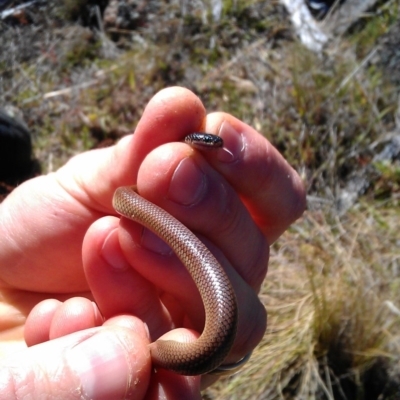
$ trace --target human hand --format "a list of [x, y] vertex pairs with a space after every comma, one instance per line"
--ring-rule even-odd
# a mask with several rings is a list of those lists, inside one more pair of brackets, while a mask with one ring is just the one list
[[[123, 139], [114, 147], [82, 154], [73, 159], [56, 173], [30, 181], [18, 188], [2, 205], [0, 211], [0, 230], [7, 238], [0, 256], [0, 275], [5, 300], [25, 315], [40, 298], [53, 297], [63, 300], [78, 294], [95, 299], [106, 320], [117, 314], [133, 314], [147, 323], [153, 340], [176, 325], [201, 331], [204, 317], [201, 302], [189, 277], [175, 258], [161, 242], [133, 222], [104, 215], [114, 214], [111, 205], [112, 194], [117, 186], [137, 184], [140, 194], [173, 214], [204, 240], [223, 265], [232, 281], [239, 302], [239, 323], [237, 339], [227, 362], [235, 362], [253, 349], [263, 335], [266, 321], [265, 312], [256, 295], [266, 273], [269, 246], [304, 210], [304, 192], [300, 179], [268, 141], [251, 128], [227, 114], [215, 113], [207, 116], [198, 98], [185, 89], [171, 88], [158, 93], [148, 105], [134, 135]], [[229, 151], [200, 154], [179, 141], [189, 132], [204, 131], [221, 134]], [[195, 397], [199, 387], [199, 378], [172, 377], [168, 371], [159, 371], [150, 382], [148, 395], [157, 398], [151, 388], [187, 387]], [[53, 320], [51, 315], [44, 336], [27, 335], [28, 343], [33, 344], [68, 333], [68, 317], [61, 321], [57, 336], [50, 329]], [[44, 313], [29, 326], [37, 326], [51, 314]], [[82, 240], [87, 230], [83, 246], [83, 266], [80, 257]], [[174, 332], [169, 335], [180, 335], [182, 331]]]
[[[93, 399], [159, 399], [159, 396], [148, 397], [150, 387], [149, 382], [151, 374], [151, 360], [148, 350], [149, 340], [148, 333], [142, 321], [132, 316], [119, 316], [109, 319], [100, 327], [82, 330], [63, 336], [63, 326], [66, 321], [61, 321], [64, 311], [70, 313], [64, 317], [77, 329], [80, 320], [87, 326], [88, 321], [98, 323], [93, 317], [98, 315], [89, 299], [75, 298], [57, 305], [57, 300], [46, 300], [39, 306], [42, 310], [47, 307], [47, 311], [53, 310], [52, 327], [50, 335], [53, 339], [0, 358], [0, 399], [34, 399], [51, 398], [67, 400], [88, 398]], [[38, 327], [41, 332], [49, 321], [47, 313]], [[57, 321], [61, 322], [57, 328]], [[34, 319], [39, 315], [33, 315]], [[72, 316], [71, 311], [76, 313]]]

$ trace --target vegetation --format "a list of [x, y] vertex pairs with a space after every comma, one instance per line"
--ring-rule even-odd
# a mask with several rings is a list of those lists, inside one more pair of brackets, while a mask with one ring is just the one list
[[63, 9], [53, 5], [42, 6], [45, 15], [27, 15], [28, 24], [2, 22], [0, 32], [4, 39], [0, 45], [0, 103], [13, 104], [21, 109], [34, 136], [35, 155], [41, 162], [43, 174], [55, 169], [74, 154], [97, 146], [108, 145], [134, 128], [148, 99], [162, 87], [182, 84], [197, 93], [210, 111], [221, 110], [235, 114], [267, 136], [303, 177], [308, 190], [309, 210], [272, 248], [268, 277], [260, 296], [269, 314], [269, 325], [265, 337], [247, 365], [238, 375], [224, 380], [206, 391], [204, 399], [398, 399], [400, 395], [400, 238], [399, 230], [400, 146], [399, 74], [392, 54], [398, 54], [399, 20], [400, 4], [396, 1], [381, 2], [343, 36], [335, 38], [322, 54], [312, 53], [298, 42], [283, 7], [275, 1], [224, 1], [220, 17], [213, 11], [208, 1], [147, 1], [126, 24], [105, 21], [105, 26], [97, 29], [82, 27], [78, 4], [90, 7], [90, 1], [65, 2], [67, 17], [63, 18]]

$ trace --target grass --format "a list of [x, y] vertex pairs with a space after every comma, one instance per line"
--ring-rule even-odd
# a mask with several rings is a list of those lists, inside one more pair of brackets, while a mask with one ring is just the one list
[[[299, 44], [282, 7], [277, 1], [224, 1], [221, 19], [213, 18], [209, 2], [162, 2], [153, 0], [139, 13], [137, 29], [106, 28], [104, 32], [93, 32], [63, 19], [55, 5], [48, 5], [48, 18], [23, 28], [0, 25], [0, 32], [5, 39], [0, 46], [0, 98], [3, 103], [12, 103], [21, 109], [34, 136], [35, 153], [45, 173], [57, 168], [73, 155], [100, 145], [107, 145], [133, 130], [147, 101], [161, 88], [176, 84], [186, 86], [198, 94], [209, 111], [222, 110], [234, 114], [259, 130], [278, 148], [303, 177], [308, 191], [309, 209], [301, 220], [294, 224], [272, 248], [269, 272], [260, 296], [269, 314], [269, 325], [264, 339], [240, 374], [222, 381], [204, 393], [204, 398], [213, 400], [256, 399], [399, 399], [400, 371], [400, 236], [398, 232], [400, 175], [399, 156], [377, 157], [393, 145], [392, 138], [399, 134], [398, 85], [394, 81], [384, 37], [398, 24], [399, 8], [397, 1], [379, 2], [376, 9], [331, 43], [323, 54], [314, 54]], [[86, 2], [70, 0], [64, 4], [69, 9]]]
[[398, 261], [400, 254], [396, 247], [398, 243], [397, 223], [399, 215], [399, 210], [376, 209], [367, 204], [360, 204], [360, 209], [349, 212], [345, 218], [328, 220], [323, 212], [308, 213], [286, 233], [272, 249], [269, 274], [260, 297], [269, 313], [269, 324], [266, 335], [247, 366], [241, 373], [209, 390], [209, 399], [272, 399], [287, 398], [310, 399], [360, 399], [397, 398], [400, 381], [398, 374], [400, 342], [400, 324], [399, 311], [391, 306], [400, 302]]

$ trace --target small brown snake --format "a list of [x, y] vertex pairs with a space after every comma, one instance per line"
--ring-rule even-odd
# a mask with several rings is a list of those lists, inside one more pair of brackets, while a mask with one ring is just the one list
[[[150, 345], [152, 360], [155, 367], [167, 369], [183, 375], [198, 375], [211, 372], [221, 365], [232, 347], [236, 334], [238, 314], [236, 298], [230, 282], [221, 265], [202, 242], [184, 225], [164, 210], [141, 197], [130, 187], [119, 187], [115, 192], [113, 200], [113, 206], [116, 211], [123, 216], [139, 223], [155, 233], [169, 245], [187, 269], [199, 290], [205, 308], [205, 325], [201, 336], [194, 342], [184, 343], [168, 340], [158, 340]], [[223, 141], [217, 136], [200, 133], [194, 133], [185, 137], [185, 141], [195, 147], [222, 147]]]

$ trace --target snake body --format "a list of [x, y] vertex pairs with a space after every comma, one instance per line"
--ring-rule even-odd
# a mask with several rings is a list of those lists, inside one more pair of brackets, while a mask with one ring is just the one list
[[207, 248], [191, 231], [175, 218], [164, 210], [141, 197], [130, 187], [117, 187], [113, 200], [113, 206], [118, 213], [141, 224], [156, 234], [169, 245], [187, 269], [199, 290], [205, 308], [205, 325], [201, 336], [193, 342], [184, 343], [168, 340], [158, 340], [151, 344], [150, 349], [154, 366], [170, 370], [183, 375], [198, 375], [208, 373], [220, 366], [232, 347], [236, 334], [238, 314], [236, 298], [230, 282], [223, 268]]

